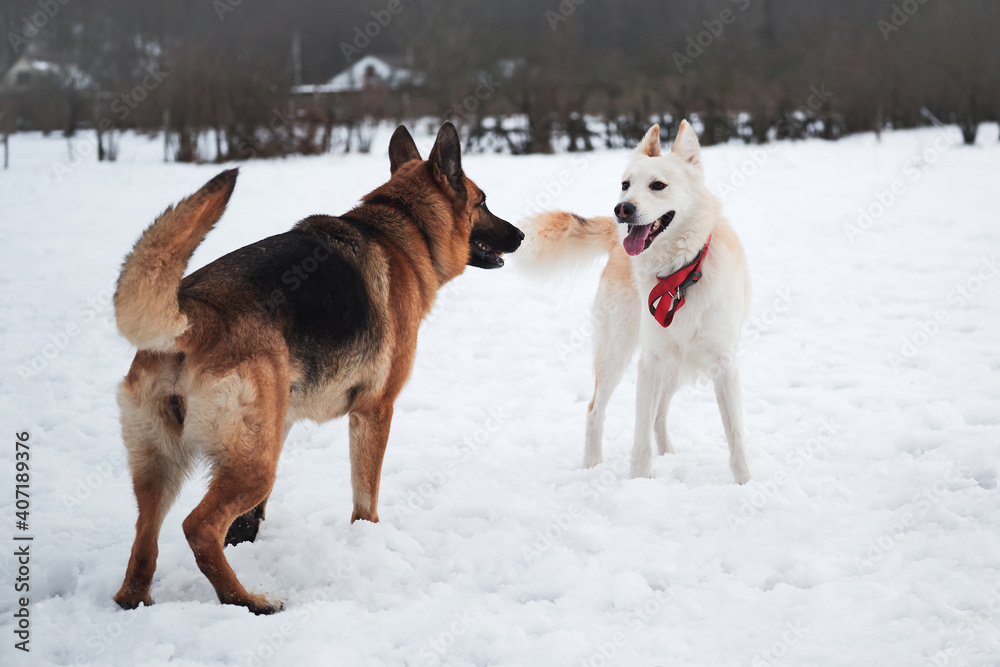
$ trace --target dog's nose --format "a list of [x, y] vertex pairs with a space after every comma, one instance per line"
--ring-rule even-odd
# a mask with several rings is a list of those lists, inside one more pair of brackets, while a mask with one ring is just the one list
[[626, 219], [633, 215], [635, 211], [635, 207], [632, 203], [626, 202], [618, 204], [615, 208], [615, 216], [622, 220]]
[[519, 241], [523, 241], [525, 237], [525, 233], [521, 230], [520, 229], [515, 227], [515, 229], [517, 232], [519, 239]]

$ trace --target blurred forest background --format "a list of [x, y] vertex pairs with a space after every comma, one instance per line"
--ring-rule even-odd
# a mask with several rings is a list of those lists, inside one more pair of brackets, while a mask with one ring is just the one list
[[935, 119], [960, 126], [967, 142], [974, 141], [979, 124], [1000, 117], [1000, 2], [993, 0], [436, 0], [4, 0], [0, 12], [0, 133], [98, 131], [98, 159], [115, 159], [116, 136], [126, 130], [163, 134], [166, 160], [231, 160], [333, 151], [368, 151], [373, 125], [382, 120], [451, 119], [460, 124], [469, 149], [533, 153], [630, 145], [639, 139], [651, 120], [663, 122], [667, 134], [682, 117], [693, 117], [706, 145], [735, 139], [750, 142], [817, 136], [832, 140], [851, 133], [920, 126]]

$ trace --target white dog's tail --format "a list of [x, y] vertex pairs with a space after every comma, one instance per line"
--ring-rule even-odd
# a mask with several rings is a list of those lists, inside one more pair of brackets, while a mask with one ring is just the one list
[[562, 274], [583, 268], [603, 256], [610, 256], [609, 264], [628, 266], [628, 257], [624, 251], [613, 218], [609, 217], [584, 218], [567, 212], [555, 211], [538, 214], [522, 221], [517, 225], [525, 234], [525, 241], [515, 256], [517, 260], [516, 264], [533, 273], [545, 275]]

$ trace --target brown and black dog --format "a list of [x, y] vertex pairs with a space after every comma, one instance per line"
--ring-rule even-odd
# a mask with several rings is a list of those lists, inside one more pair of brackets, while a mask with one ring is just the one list
[[152, 604], [149, 591], [156, 563], [160, 525], [196, 458], [206, 457], [213, 476], [206, 495], [182, 524], [198, 565], [224, 603], [246, 606], [254, 613], [272, 613], [282, 606], [244, 589], [223, 554], [224, 545], [254, 538], [274, 481], [279, 453], [292, 423], [306, 418], [321, 422], [349, 413], [351, 475], [354, 501], [352, 519], [376, 520], [380, 473], [395, 401], [411, 371], [420, 322], [431, 309], [438, 289], [470, 265], [487, 269], [503, 266], [502, 253], [517, 250], [524, 234], [486, 209], [484, 193], [462, 171], [458, 133], [448, 122], [440, 130], [428, 160], [423, 162], [409, 133], [400, 125], [389, 142], [391, 180], [364, 197], [360, 205], [341, 217], [315, 215], [297, 223], [292, 230], [243, 247], [182, 278], [191, 255], [222, 214], [235, 186], [237, 170], [222, 172], [191, 197], [168, 209], [145, 231], [124, 263], [114, 300], [118, 328], [139, 350], [118, 392], [122, 426], [139, 512], [136, 535], [124, 581], [114, 599], [123, 609]]

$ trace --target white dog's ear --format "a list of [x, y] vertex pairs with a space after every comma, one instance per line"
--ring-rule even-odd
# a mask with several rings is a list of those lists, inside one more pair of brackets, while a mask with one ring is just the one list
[[671, 149], [672, 153], [676, 154], [687, 162], [697, 166], [701, 166], [700, 155], [700, 145], [696, 135], [687, 120], [682, 120], [676, 137]]
[[660, 146], [660, 129], [658, 124], [654, 124], [647, 132], [641, 142], [637, 145], [636, 150], [640, 153], [650, 157], [656, 157], [661, 155]]

